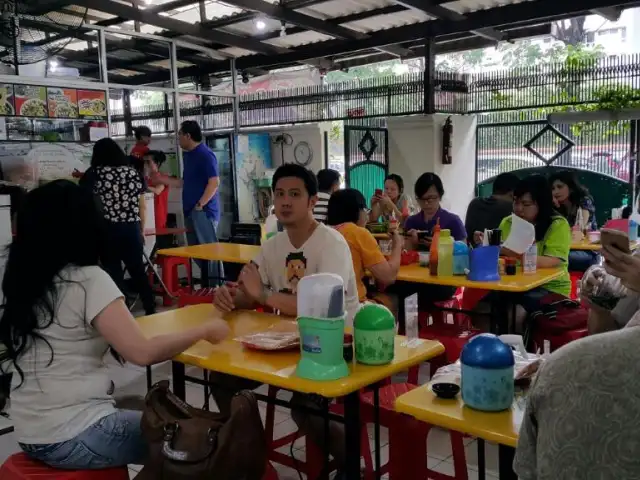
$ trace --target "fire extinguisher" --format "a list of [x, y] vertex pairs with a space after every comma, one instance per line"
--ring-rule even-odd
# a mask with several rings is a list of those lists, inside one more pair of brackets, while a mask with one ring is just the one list
[[453, 127], [451, 117], [448, 117], [444, 124], [442, 128], [442, 163], [446, 165], [452, 164], [452, 141]]

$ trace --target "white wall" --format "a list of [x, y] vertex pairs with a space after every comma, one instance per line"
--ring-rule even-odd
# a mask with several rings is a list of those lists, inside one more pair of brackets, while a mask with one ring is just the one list
[[464, 218], [469, 203], [474, 196], [475, 180], [476, 130], [477, 118], [471, 115], [451, 115], [453, 126], [452, 149], [452, 165], [442, 165], [442, 127], [449, 116], [444, 114], [392, 117], [387, 119], [389, 135], [389, 173], [396, 173], [404, 179], [406, 193], [413, 196], [413, 186], [418, 177], [425, 172], [433, 172], [440, 176], [443, 182], [445, 191], [442, 206]]
[[[309, 124], [272, 129], [260, 130], [269, 133], [273, 139], [279, 135], [286, 134], [290, 135], [292, 139], [291, 145], [284, 145], [284, 163], [295, 163], [294, 150], [297, 144], [301, 142], [305, 142], [310, 146], [313, 156], [312, 160], [307, 167], [315, 173], [321, 169], [325, 168], [325, 152], [324, 139], [323, 135], [327, 128], [326, 124], [313, 123], [315, 124]], [[276, 168], [283, 164], [283, 153], [280, 145], [272, 142], [272, 153], [273, 167]]]

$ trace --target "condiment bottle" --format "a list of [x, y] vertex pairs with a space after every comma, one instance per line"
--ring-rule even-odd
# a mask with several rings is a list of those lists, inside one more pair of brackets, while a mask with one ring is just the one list
[[353, 361], [353, 334], [344, 334], [343, 352], [344, 360], [349, 363]]
[[434, 227], [433, 230], [432, 240], [430, 248], [430, 257], [429, 261], [430, 271], [430, 275], [437, 276], [438, 272], [438, 245], [440, 234], [440, 227], [439, 218], [438, 218]]

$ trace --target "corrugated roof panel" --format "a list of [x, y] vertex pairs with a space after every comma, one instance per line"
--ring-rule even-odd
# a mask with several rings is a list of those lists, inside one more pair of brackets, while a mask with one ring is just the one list
[[404, 11], [385, 15], [379, 15], [365, 19], [345, 24], [342, 25], [365, 33], [373, 33], [382, 30], [426, 21], [433, 18], [423, 12], [408, 10]]
[[240, 13], [243, 11], [241, 9], [217, 2], [213, 2], [205, 6], [206, 10], [206, 15], [209, 20], [221, 18]]
[[228, 55], [235, 57], [243, 57], [249, 55], [253, 55], [255, 52], [236, 47], [229, 47], [219, 50], [219, 51]]
[[220, 29], [231, 33], [249, 36], [254, 36], [280, 30], [281, 21], [266, 17], [260, 17], [260, 20], [264, 22], [265, 28], [261, 30], [258, 29], [256, 25], [256, 21], [252, 20], [244, 21], [233, 24]]
[[303, 32], [267, 40], [264, 43], [287, 48], [310, 44], [322, 41], [333, 39], [334, 37], [311, 31]]
[[344, 16], [352, 14], [384, 7], [394, 3], [390, 0], [334, 0], [310, 6], [297, 11], [320, 18], [332, 18]]
[[442, 5], [459, 13], [463, 14], [480, 10], [489, 9], [516, 3], [522, 3], [529, 0], [459, 0]]

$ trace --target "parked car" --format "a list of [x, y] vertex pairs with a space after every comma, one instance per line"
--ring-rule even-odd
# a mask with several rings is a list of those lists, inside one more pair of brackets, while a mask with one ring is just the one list
[[545, 166], [543, 161], [532, 156], [522, 155], [479, 155], [477, 161], [477, 167], [478, 181], [484, 181], [503, 173], [532, 168]]

